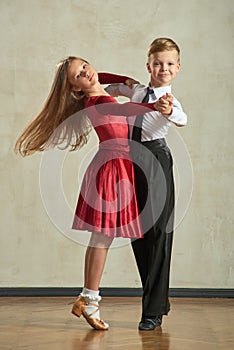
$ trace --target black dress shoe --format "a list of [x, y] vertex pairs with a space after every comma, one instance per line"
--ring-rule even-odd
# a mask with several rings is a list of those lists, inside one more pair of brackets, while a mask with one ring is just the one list
[[162, 322], [162, 315], [159, 315], [155, 317], [148, 317], [142, 316], [142, 318], [139, 324], [138, 330], [153, 330], [157, 327], [161, 326]]

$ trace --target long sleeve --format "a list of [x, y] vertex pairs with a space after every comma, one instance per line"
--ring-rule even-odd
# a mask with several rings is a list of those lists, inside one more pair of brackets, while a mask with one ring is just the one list
[[167, 119], [172, 122], [178, 126], [183, 126], [187, 124], [187, 115], [185, 114], [179, 101], [174, 97], [173, 100], [173, 107], [171, 115], [170, 116], [169, 115]]
[[138, 103], [130, 102], [122, 103], [110, 102], [110, 100], [109, 96], [101, 96], [99, 97], [98, 97], [95, 103], [95, 109], [96, 109], [98, 113], [105, 115], [110, 114], [108, 115], [123, 116], [134, 116], [144, 114], [155, 110], [154, 105], [154, 103]]
[[105, 89], [110, 95], [114, 97], [123, 96], [127, 97], [131, 99], [134, 93], [134, 88], [131, 88], [126, 85], [119, 83], [112, 83], [112, 84], [106, 87]]
[[122, 83], [124, 84], [129, 77], [121, 75], [119, 75], [111, 73], [105, 73], [102, 72], [98, 73], [99, 82], [102, 84], [111, 84]]

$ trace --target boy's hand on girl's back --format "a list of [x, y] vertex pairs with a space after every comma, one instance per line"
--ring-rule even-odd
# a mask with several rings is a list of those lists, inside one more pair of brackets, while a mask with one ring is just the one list
[[128, 80], [127, 78], [124, 84], [126, 85], [130, 88], [132, 88], [132, 85], [136, 84], [140, 84], [138, 83], [140, 82], [134, 79], [130, 78]]

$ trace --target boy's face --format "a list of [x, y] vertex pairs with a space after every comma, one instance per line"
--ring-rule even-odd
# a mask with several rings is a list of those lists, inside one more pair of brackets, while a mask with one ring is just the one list
[[172, 80], [175, 78], [180, 69], [179, 56], [177, 50], [173, 50], [169, 51], [156, 52], [150, 55], [148, 59], [147, 66], [148, 71], [150, 74], [150, 82], [152, 87], [161, 87], [170, 85]]

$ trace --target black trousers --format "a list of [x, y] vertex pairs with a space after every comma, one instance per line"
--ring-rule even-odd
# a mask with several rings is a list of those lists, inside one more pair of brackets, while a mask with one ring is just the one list
[[170, 266], [173, 236], [174, 210], [174, 194], [173, 161], [169, 148], [167, 147], [165, 139], [160, 139], [156, 140], [139, 143], [133, 142], [131, 146], [131, 153], [134, 164], [136, 178], [137, 194], [141, 216], [142, 225], [145, 237], [131, 242], [140, 275], [143, 288], [142, 307], [142, 314], [145, 316], [152, 316], [169, 314], [170, 306], [168, 295], [169, 291], [169, 282]]

